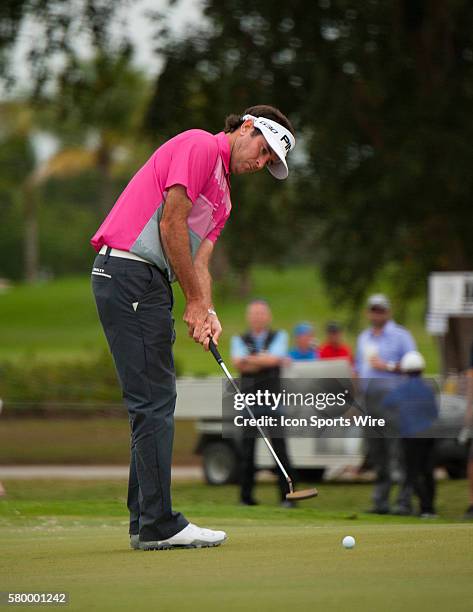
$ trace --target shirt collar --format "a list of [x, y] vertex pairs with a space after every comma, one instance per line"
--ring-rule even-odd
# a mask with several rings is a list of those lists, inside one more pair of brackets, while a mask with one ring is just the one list
[[219, 150], [220, 155], [224, 165], [225, 171], [228, 177], [230, 170], [230, 157], [231, 155], [230, 144], [226, 134], [223, 131], [215, 135], [218, 144]]
[[[383, 327], [380, 335], [384, 335], [385, 333], [390, 332], [394, 328], [395, 324], [393, 320], [388, 320]], [[373, 327], [371, 327], [370, 330], [371, 336], [375, 336]]]
[[252, 337], [256, 339], [265, 339], [269, 333], [268, 330], [264, 330], [258, 333], [252, 332], [251, 333]]

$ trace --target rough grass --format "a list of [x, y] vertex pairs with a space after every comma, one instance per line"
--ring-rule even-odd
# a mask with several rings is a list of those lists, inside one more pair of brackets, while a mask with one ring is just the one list
[[[123, 408], [124, 418], [45, 419], [41, 418], [4, 419], [0, 423], [0, 465], [57, 464], [78, 464], [82, 465], [93, 464], [123, 465], [129, 463], [129, 425]], [[193, 453], [198, 438], [194, 421], [183, 421], [177, 420], [175, 424], [175, 436], [173, 458], [175, 464], [184, 465], [195, 463], [198, 459]]]
[[[18, 285], [0, 296], [0, 360], [35, 361], [74, 359], [87, 359], [107, 349], [104, 338], [98, 322], [88, 277], [66, 278], [33, 286]], [[294, 267], [281, 270], [258, 267], [252, 272], [252, 297], [265, 297], [273, 309], [275, 327], [290, 330], [299, 320], [309, 320], [315, 323], [319, 337], [323, 337], [323, 327], [329, 319], [349, 320], [351, 314], [340, 308], [333, 308], [328, 299], [328, 293], [315, 269], [310, 267]], [[175, 348], [176, 359], [184, 373], [202, 375], [215, 374], [217, 370], [213, 360], [188, 338], [182, 319], [184, 303], [180, 289], [175, 284], [175, 313], [177, 337]], [[231, 289], [232, 283], [227, 279], [224, 285], [215, 285], [215, 301], [225, 332], [220, 345], [224, 357], [228, 357], [228, 347], [230, 336], [245, 329], [244, 312], [247, 300], [237, 296]], [[427, 358], [428, 372], [435, 373], [438, 369], [437, 349], [431, 337], [426, 334], [424, 327], [424, 301], [416, 300], [409, 304], [405, 323], [413, 333]], [[357, 329], [347, 335], [348, 342], [354, 345]], [[361, 315], [359, 327], [365, 326]]]

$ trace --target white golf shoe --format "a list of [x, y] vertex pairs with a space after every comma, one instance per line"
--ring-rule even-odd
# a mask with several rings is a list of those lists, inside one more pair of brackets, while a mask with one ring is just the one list
[[159, 541], [139, 541], [139, 548], [142, 550], [160, 550], [178, 548], [202, 548], [220, 546], [227, 538], [225, 531], [214, 531], [209, 529], [201, 528], [191, 523], [189, 523], [185, 528], [173, 536], [165, 540]]

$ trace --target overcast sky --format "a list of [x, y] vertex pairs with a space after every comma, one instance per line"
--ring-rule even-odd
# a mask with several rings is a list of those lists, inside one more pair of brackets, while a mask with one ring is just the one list
[[[201, 0], [179, 0], [172, 9], [166, 9], [167, 0], [132, 0], [127, 8], [120, 12], [119, 20], [125, 24], [125, 30], [135, 46], [135, 64], [151, 75], [158, 74], [160, 67], [159, 59], [153, 53], [154, 44], [152, 38], [153, 30], [157, 27], [147, 15], [148, 11], [165, 11], [170, 26], [177, 36], [184, 36], [188, 25], [202, 20], [201, 11]], [[13, 66], [17, 77], [20, 89], [29, 83], [30, 77], [25, 59], [31, 42], [38, 34], [38, 28], [33, 17], [24, 22], [20, 32], [14, 54]], [[76, 45], [80, 53], [87, 57], [88, 43], [84, 38], [78, 37]], [[117, 36], [122, 27], [117, 21], [116, 29]]]
[[[132, 8], [126, 10], [128, 25], [128, 32], [136, 47], [136, 61], [137, 65], [153, 73], [157, 70], [156, 57], [154, 57], [152, 52], [153, 46], [152, 36], [153, 32], [152, 22], [146, 17], [146, 13], [151, 10], [155, 10], [162, 11], [166, 6], [166, 0], [136, 0], [132, 4]], [[177, 36], [185, 36], [186, 26], [201, 20], [201, 0], [178, 0], [176, 6], [167, 11], [170, 25]]]

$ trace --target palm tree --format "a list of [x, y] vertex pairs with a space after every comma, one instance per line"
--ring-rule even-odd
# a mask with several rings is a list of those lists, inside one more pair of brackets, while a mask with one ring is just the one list
[[112, 165], [124, 151], [135, 148], [137, 140], [142, 143], [146, 141], [140, 129], [143, 115], [149, 94], [149, 83], [143, 75], [131, 65], [131, 47], [125, 47], [114, 54], [99, 50], [94, 58], [87, 62], [75, 62], [62, 76], [57, 94], [52, 102], [52, 120], [50, 127], [64, 144], [76, 143], [93, 151], [95, 158], [95, 166], [101, 178], [101, 187], [99, 197], [100, 207], [103, 213], [107, 213], [113, 203], [112, 174]]
[[[34, 105], [21, 101], [13, 101], [0, 105], [0, 160], [2, 155], [14, 169], [7, 176], [8, 187], [21, 201], [24, 223], [24, 277], [29, 282], [34, 282], [38, 279], [39, 263], [39, 240], [38, 211], [41, 188], [50, 178], [66, 178], [94, 168], [98, 171], [101, 178], [99, 200], [101, 211], [107, 213], [113, 202], [113, 167], [128, 155], [141, 157], [142, 149], [149, 150], [146, 140], [139, 132], [148, 93], [148, 83], [141, 73], [131, 66], [130, 54], [126, 49], [113, 56], [106, 56], [101, 52], [91, 61], [75, 65], [71, 70], [66, 71], [54, 96]], [[54, 136], [58, 147], [54, 154], [42, 159], [34, 151], [35, 134], [40, 130]]]

